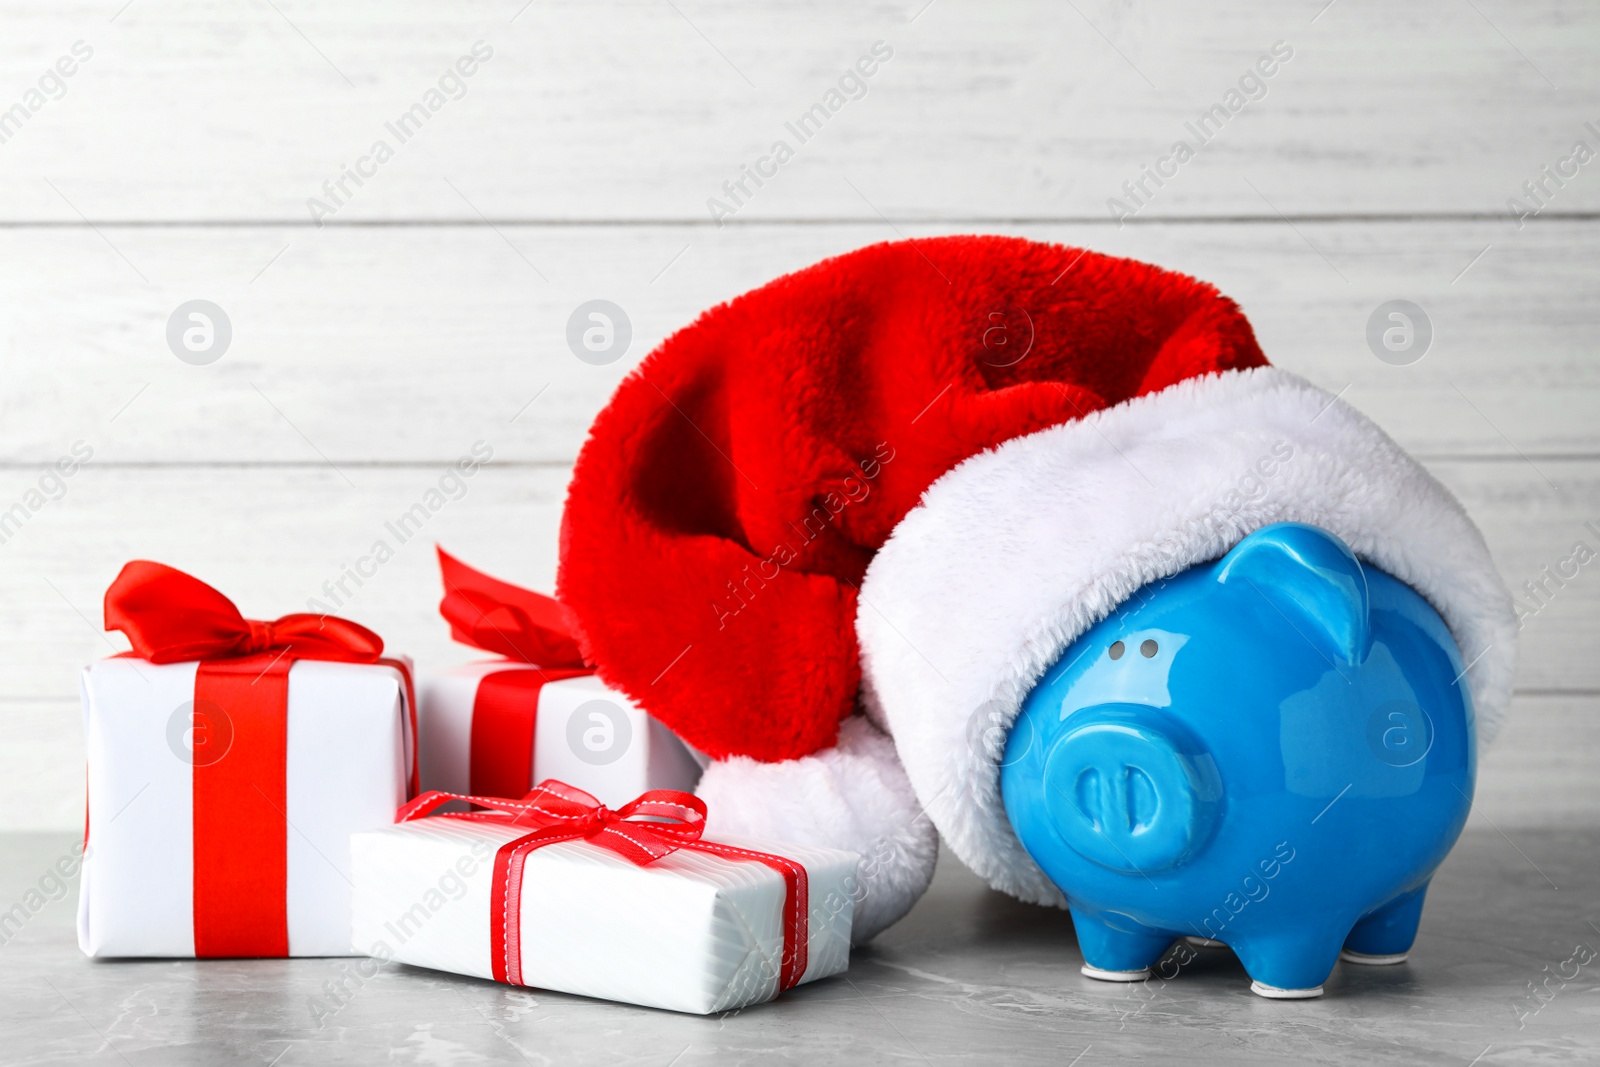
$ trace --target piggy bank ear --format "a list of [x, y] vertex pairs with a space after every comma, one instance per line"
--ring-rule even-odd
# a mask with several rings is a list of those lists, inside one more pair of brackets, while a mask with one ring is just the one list
[[1343, 540], [1317, 527], [1296, 523], [1282, 523], [1261, 528], [1244, 539], [1220, 561], [1215, 578], [1220, 584], [1252, 589], [1277, 609], [1288, 623], [1335, 662], [1352, 665], [1362, 662], [1371, 646], [1368, 584], [1361, 564]]

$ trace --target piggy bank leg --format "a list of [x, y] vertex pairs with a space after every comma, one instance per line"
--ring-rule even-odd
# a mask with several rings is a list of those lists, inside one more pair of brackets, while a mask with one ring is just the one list
[[1292, 931], [1277, 935], [1253, 935], [1230, 943], [1252, 980], [1251, 992], [1272, 999], [1302, 999], [1322, 996], [1324, 983], [1338, 960], [1342, 938], [1339, 928]]
[[1341, 959], [1351, 963], [1367, 965], [1390, 965], [1405, 961], [1415, 940], [1427, 887], [1426, 883], [1421, 887], [1394, 900], [1357, 922], [1344, 943]]
[[1162, 957], [1174, 939], [1173, 935], [1153, 930], [1125, 916], [1089, 914], [1072, 905], [1070, 910], [1085, 963], [1081, 969], [1084, 975], [1098, 980], [1124, 982], [1141, 981], [1150, 977], [1150, 967]]

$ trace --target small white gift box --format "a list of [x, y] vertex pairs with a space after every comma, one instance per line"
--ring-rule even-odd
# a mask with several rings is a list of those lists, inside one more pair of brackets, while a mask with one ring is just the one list
[[148, 560], [127, 563], [105, 595], [106, 628], [126, 633], [135, 652], [86, 667], [81, 684], [87, 747], [87, 823], [78, 917], [79, 946], [90, 956], [309, 956], [350, 954], [349, 840], [351, 833], [392, 823], [396, 806], [416, 790], [414, 709], [409, 661], [383, 658], [383, 641], [369, 629], [333, 616], [299, 613], [268, 621], [246, 619], [225, 595], [186, 573]]
[[196, 697], [197, 662], [156, 665], [140, 659], [114, 658], [91, 664], [82, 675], [88, 775], [88, 849], [83, 863], [78, 920], [79, 946], [90, 956], [350, 955], [349, 838], [353, 832], [388, 825], [408, 794], [412, 745], [405, 681], [400, 666], [299, 660], [287, 672], [287, 701], [277, 747], [247, 712]]
[[669, 730], [621, 694], [608, 689], [586, 666], [565, 611], [557, 600], [478, 571], [438, 548], [444, 595], [439, 607], [457, 641], [506, 658], [470, 664], [424, 677], [420, 686], [421, 779], [423, 789], [489, 796], [518, 797], [547, 778], [569, 783], [614, 806], [652, 788], [692, 789], [704, 763]]
[[520, 795], [538, 782], [555, 778], [587, 791], [609, 805], [619, 805], [650, 788], [693, 789], [702, 769], [696, 755], [670, 730], [586, 671], [547, 670], [505, 659], [471, 663], [424, 675], [419, 681], [420, 772], [422, 789], [485, 795]]
[[[786, 988], [844, 971], [848, 965], [857, 854], [794, 844], [729, 839], [678, 844], [673, 852], [631, 855], [664, 830], [662, 822], [622, 821], [623, 814], [660, 815], [663, 808], [646, 803], [653, 793], [613, 814], [603, 830], [549, 844], [527, 844], [530, 828], [497, 811], [418, 818], [353, 836], [351, 848], [355, 898], [354, 949], [376, 957], [493, 980], [683, 1012], [714, 1013], [768, 1000]], [[519, 803], [533, 813], [561, 807], [562, 784], [547, 782]], [[571, 836], [558, 821], [540, 833]], [[518, 803], [476, 800], [514, 811]], [[683, 793], [679, 801], [705, 809]]]

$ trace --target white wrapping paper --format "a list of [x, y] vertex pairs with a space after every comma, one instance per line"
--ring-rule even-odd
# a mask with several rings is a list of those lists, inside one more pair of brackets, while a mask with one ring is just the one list
[[[112, 658], [87, 666], [81, 684], [87, 743], [89, 848], [83, 863], [78, 916], [79, 947], [90, 956], [193, 957], [193, 771], [186, 746], [187, 707], [194, 700], [196, 662], [155, 665], [140, 659]], [[405, 801], [409, 758], [403, 680], [394, 667], [302, 660], [289, 670], [286, 777], [287, 925], [291, 956], [350, 956], [349, 839], [353, 832], [392, 824], [396, 810]]]
[[[619, 807], [649, 788], [692, 790], [703, 766], [694, 753], [671, 731], [592, 675], [549, 681], [539, 691], [530, 787], [552, 777], [588, 792], [610, 807]], [[473, 710], [479, 681], [488, 674], [532, 667], [505, 661], [475, 662], [422, 676], [418, 682], [421, 789], [470, 794], [470, 742]]]
[[[521, 902], [522, 974], [528, 986], [677, 1011], [709, 1014], [767, 1000], [778, 994], [785, 880], [769, 867], [682, 849], [643, 868], [599, 846], [572, 840], [530, 852], [524, 870]], [[492, 978], [489, 935], [494, 852], [528, 829], [443, 817], [429, 817], [354, 836], [351, 847], [355, 893], [354, 949], [380, 958], [483, 978]], [[847, 969], [858, 855], [853, 852], [734, 838], [716, 838], [723, 843], [788, 857], [807, 868], [809, 909], [808, 960], [802, 983]]]

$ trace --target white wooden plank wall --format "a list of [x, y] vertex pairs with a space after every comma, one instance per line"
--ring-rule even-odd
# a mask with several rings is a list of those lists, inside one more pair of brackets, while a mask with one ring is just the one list
[[[0, 5], [0, 508], [27, 500], [44, 467], [82, 442], [93, 457], [0, 545], [0, 827], [65, 828], [82, 822], [78, 667], [123, 645], [98, 633], [100, 595], [123, 560], [144, 555], [193, 570], [260, 616], [302, 609], [477, 441], [494, 457], [345, 607], [427, 668], [465, 659], [438, 618], [434, 539], [494, 572], [546, 588], [553, 579], [562, 488], [588, 422], [628, 368], [701, 309], [818, 258], [893, 237], [987, 230], [1088, 246], [1198, 274], [1242, 302], [1272, 359], [1345, 396], [1426, 460], [1474, 513], [1510, 583], [1537, 581], [1600, 525], [1600, 165], [1574, 159], [1575, 141], [1600, 152], [1600, 8], [1570, 2], [1291, 3], [745, 3], [693, 0], [587, 3], [110, 2]], [[1599, 820], [1600, 565], [1557, 590], [1525, 628], [1516, 718], [1485, 762], [1479, 808], [1499, 826]], [[1432, 348], [1409, 367], [1378, 361], [1363, 337], [1372, 309], [1392, 298], [1419, 303], [1435, 328]], [[565, 346], [566, 317], [593, 297], [623, 306], [635, 332], [625, 357], [606, 367], [580, 362]], [[167, 318], [190, 299], [215, 301], [232, 321], [230, 350], [207, 367], [181, 363], [166, 346]], [[1240, 104], [1163, 186], [1125, 193], [1233, 89]], [[794, 156], [738, 202], [722, 190], [782, 138]], [[788, 127], [869, 57], [804, 143]], [[387, 127], [419, 103], [428, 117], [403, 140]], [[733, 210], [726, 226], [712, 223], [711, 197]], [[1133, 210], [1125, 225], [1111, 219], [1111, 197]], [[1538, 216], [1513, 219], [1510, 197]]]

